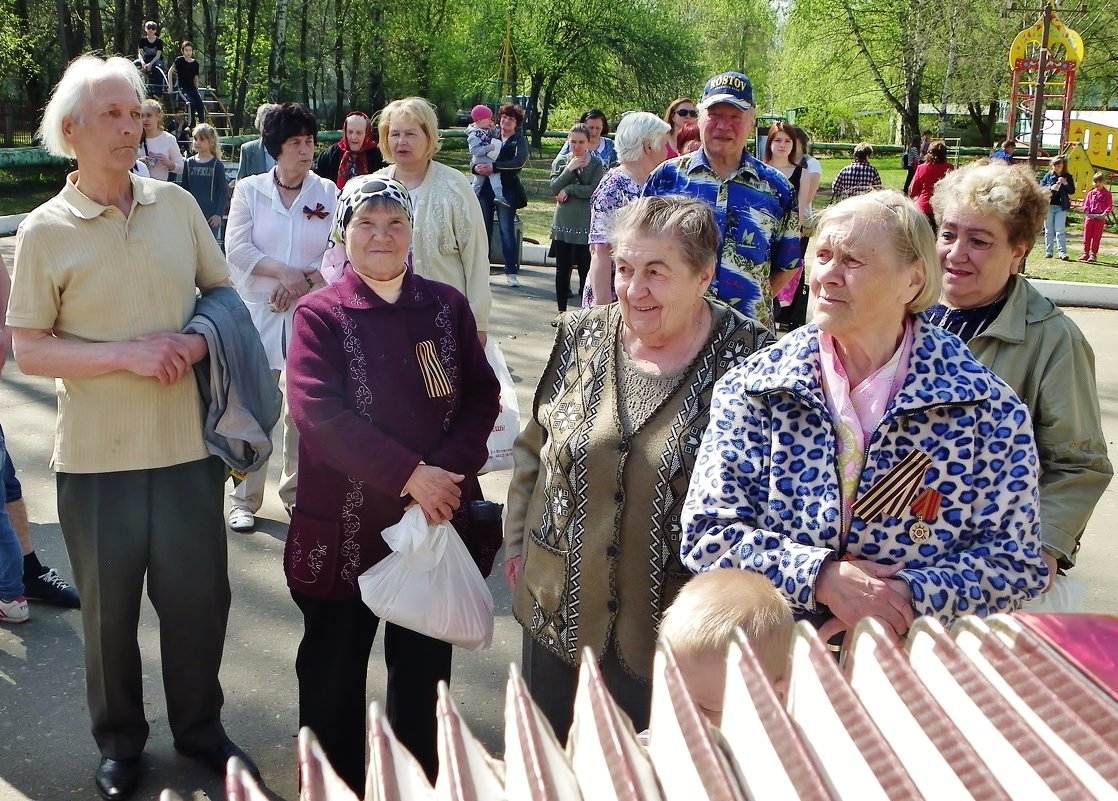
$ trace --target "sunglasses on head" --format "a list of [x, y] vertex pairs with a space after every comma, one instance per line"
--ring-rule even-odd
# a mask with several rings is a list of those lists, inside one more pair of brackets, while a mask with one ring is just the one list
[[686, 117], [693, 117], [693, 118], [698, 116], [698, 111], [694, 109], [681, 109], [676, 109], [675, 113], [677, 116]]

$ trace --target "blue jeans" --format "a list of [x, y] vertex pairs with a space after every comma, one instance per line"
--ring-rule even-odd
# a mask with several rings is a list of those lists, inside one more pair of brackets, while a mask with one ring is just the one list
[[[23, 556], [21, 547], [6, 510], [6, 492], [2, 483], [0, 483], [0, 598], [9, 601], [24, 594], [23, 575]], [[0, 434], [0, 463], [7, 463], [7, 455], [2, 434]]]
[[497, 211], [499, 234], [501, 239], [504, 262], [504, 274], [509, 275], [515, 275], [519, 270], [519, 257], [515, 229], [516, 210], [510, 207], [499, 206], [495, 203], [493, 191], [488, 181], [484, 181], [478, 193], [478, 197], [486, 227], [487, 241], [491, 242], [493, 230], [493, 212]]
[[1067, 211], [1057, 205], [1049, 205], [1048, 214], [1044, 224], [1044, 239], [1046, 256], [1050, 258], [1053, 256], [1053, 237], [1060, 257], [1067, 257], [1066, 225]]

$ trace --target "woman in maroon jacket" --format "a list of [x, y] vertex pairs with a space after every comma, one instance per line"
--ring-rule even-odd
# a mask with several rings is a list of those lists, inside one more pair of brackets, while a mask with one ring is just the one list
[[[287, 365], [289, 404], [300, 435], [300, 481], [284, 556], [285, 575], [293, 598], [303, 614], [305, 631], [297, 656], [300, 723], [313, 729], [338, 773], [359, 796], [364, 791], [366, 683], [369, 656], [379, 621], [360, 598], [357, 577], [390, 552], [380, 533], [400, 520], [406, 508], [418, 503], [431, 524], [450, 519], [486, 576], [501, 538], [500, 521], [471, 521], [471, 502], [483, 500], [476, 474], [487, 459], [487, 439], [499, 409], [499, 386], [479, 342], [475, 322], [465, 297], [450, 286], [421, 278], [407, 265], [411, 236], [411, 206], [406, 188], [392, 179], [370, 176], [347, 183], [334, 214], [349, 258], [339, 281], [305, 297], [296, 310]], [[398, 738], [419, 759], [430, 777], [436, 776], [436, 685], [451, 676], [451, 645], [386, 622], [384, 650], [389, 675], [385, 712]]]

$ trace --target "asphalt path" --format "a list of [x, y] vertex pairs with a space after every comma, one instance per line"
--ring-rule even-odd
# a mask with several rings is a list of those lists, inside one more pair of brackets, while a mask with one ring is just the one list
[[[249, 534], [230, 534], [229, 565], [233, 599], [221, 678], [225, 692], [224, 721], [230, 736], [257, 761], [273, 798], [294, 801], [299, 796], [296, 765], [297, 697], [294, 661], [301, 630], [300, 616], [287, 592], [281, 567], [287, 518], [274, 492], [279, 466], [273, 462], [257, 531]], [[26, 625], [0, 627], [0, 799], [98, 799], [91, 777], [99, 758], [90, 734], [85, 702], [79, 613], [33, 604], [31, 621]], [[0, 406], [8, 447], [20, 471], [39, 557], [69, 578], [71, 574], [58, 524], [53, 478], [47, 468], [53, 441], [56, 405], [51, 381], [23, 375], [11, 360], [0, 380]], [[521, 631], [510, 612], [510, 596], [498, 564], [488, 582], [497, 604], [493, 646], [482, 652], [455, 651], [452, 693], [473, 734], [495, 754], [503, 750], [503, 703], [508, 664], [520, 660]], [[553, 278], [550, 269], [529, 266], [521, 274], [522, 288], [508, 289], [499, 273], [492, 277], [494, 301], [491, 334], [500, 341], [516, 383], [522, 411], [530, 410], [531, 396], [553, 341]], [[145, 776], [137, 799], [154, 801], [165, 786], [189, 800], [223, 798], [221, 782], [196, 763], [178, 755], [172, 748], [162, 693], [156, 615], [145, 598], [140, 629], [145, 698], [152, 733], [145, 753]], [[1087, 611], [1114, 613], [1118, 608], [1118, 584], [1109, 572], [1118, 555], [1118, 542], [1105, 534], [1118, 526], [1118, 507], [1112, 486], [1099, 505], [1086, 536], [1075, 574], [1088, 583]], [[1118, 326], [1118, 312], [1071, 308], [1069, 312], [1095, 347], [1105, 431], [1112, 448], [1118, 433], [1118, 350], [1110, 340]], [[379, 640], [374, 648], [368, 680], [369, 700], [383, 700], [385, 673]], [[508, 472], [482, 477], [487, 498], [502, 502], [507, 492]], [[0, 253], [11, 268], [14, 239], [0, 239]]]

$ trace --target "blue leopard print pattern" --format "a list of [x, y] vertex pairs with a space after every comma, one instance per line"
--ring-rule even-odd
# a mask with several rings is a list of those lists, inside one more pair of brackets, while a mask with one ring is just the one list
[[[1047, 576], [1039, 539], [1038, 462], [1030, 413], [1007, 385], [981, 365], [957, 337], [917, 319], [908, 376], [868, 443], [858, 487], [859, 498], [914, 449], [924, 452], [933, 460], [922, 486], [937, 489], [943, 497], [928, 539], [918, 543], [907, 533], [918, 520], [907, 499], [901, 517], [867, 520], [852, 516], [846, 547], [852, 557], [907, 566], [896, 575], [910, 586], [915, 614], [934, 616], [946, 625], [962, 614], [985, 615], [1013, 610], [1042, 590]], [[820, 568], [838, 549], [843, 528], [843, 507], [836, 458], [836, 431], [821, 388], [818, 329], [812, 325], [796, 331], [726, 374], [715, 387], [710, 417], [682, 513], [681, 559], [695, 573], [728, 566], [757, 571], [770, 578], [800, 617], [818, 611], [813, 591]]]

